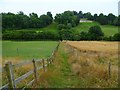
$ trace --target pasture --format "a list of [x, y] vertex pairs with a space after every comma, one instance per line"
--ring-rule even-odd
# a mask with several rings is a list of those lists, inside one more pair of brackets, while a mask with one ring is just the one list
[[[38, 88], [44, 87], [48, 88], [52, 87], [53, 88], [114, 88], [118, 87], [118, 52], [117, 54], [118, 50], [117, 48], [118, 44], [117, 42], [108, 42], [90, 41], [66, 41], [62, 42], [55, 57], [54, 56], [54, 61], [53, 65], [49, 68], [48, 72], [44, 73], [39, 79], [39, 83], [41, 83], [42, 84], [34, 85]], [[110, 64], [110, 68], [109, 67]], [[110, 73], [109, 71], [110, 70]]]
[[58, 42], [54, 41], [3, 41], [2, 44], [2, 50], [3, 62], [6, 61], [12, 61], [16, 60], [14, 61], [28, 60], [32, 60], [33, 58], [36, 59], [46, 58], [50, 56], [51, 56], [52, 53], [56, 46], [57, 46]]
[[78, 32], [82, 32], [82, 31], [86, 32], [90, 29], [89, 28], [95, 25], [99, 25], [101, 28], [105, 36], [112, 36], [117, 33], [118, 33], [118, 27], [117, 26], [107, 25], [100, 25], [99, 23], [95, 22], [83, 22], [81, 23], [77, 26], [72, 29], [76, 30]]

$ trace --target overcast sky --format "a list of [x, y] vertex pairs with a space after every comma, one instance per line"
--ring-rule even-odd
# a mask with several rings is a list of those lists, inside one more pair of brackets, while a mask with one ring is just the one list
[[38, 14], [39, 15], [46, 14], [47, 11], [51, 11], [54, 16], [55, 16], [56, 13], [61, 13], [67, 10], [83, 11], [84, 13], [89, 12], [91, 12], [93, 14], [97, 13], [98, 14], [103, 13], [107, 15], [108, 13], [112, 13], [116, 15], [118, 15], [118, 1], [120, 0], [0, 0], [0, 12], [9, 12], [16, 13], [20, 11], [22, 11], [26, 14], [29, 15], [29, 13], [33, 12]]

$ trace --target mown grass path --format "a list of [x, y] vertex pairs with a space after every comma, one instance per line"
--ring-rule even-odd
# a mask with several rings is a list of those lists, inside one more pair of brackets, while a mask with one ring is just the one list
[[71, 67], [69, 63], [68, 62], [68, 57], [67, 53], [64, 52], [64, 45], [65, 44], [61, 43], [57, 53], [55, 55], [54, 61], [52, 65], [48, 68], [47, 72], [43, 73], [42, 74], [40, 77], [37, 86], [36, 84], [32, 86], [35, 88], [72, 88], [81, 87], [81, 82], [77, 76], [78, 75], [76, 75], [71, 71]]

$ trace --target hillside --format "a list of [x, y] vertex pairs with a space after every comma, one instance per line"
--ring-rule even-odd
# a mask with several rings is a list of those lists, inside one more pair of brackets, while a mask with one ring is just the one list
[[[91, 26], [98, 25], [100, 26], [102, 30], [105, 34], [105, 36], [110, 36], [115, 34], [118, 33], [118, 27], [117, 26], [107, 25], [100, 25], [99, 23], [95, 22], [85, 22], [81, 23], [77, 26], [72, 29], [78, 32], [78, 33], [82, 31], [86, 31], [84, 32], [88, 31]], [[56, 32], [57, 34], [57, 25], [54, 23], [52, 23], [52, 24], [44, 28], [38, 29], [35, 30], [40, 31], [50, 31], [55, 33]], [[34, 30], [34, 29], [33, 28], [33, 30]]]
[[[105, 36], [110, 37], [108, 36], [114, 36], [117, 32], [118, 34], [118, 28], [117, 26], [107, 25], [100, 25], [99, 23], [95, 22], [83, 22], [81, 23], [75, 27], [71, 28], [72, 29], [58, 30], [58, 27], [56, 23], [53, 23], [43, 28], [26, 29], [12, 30], [4, 30], [2, 36], [3, 40], [52, 40], [56, 41], [60, 40], [61, 37], [64, 40], [86, 40], [86, 39], [86, 38], [82, 37], [84, 36], [88, 38], [87, 39], [88, 40], [89, 40], [91, 39], [86, 36], [91, 36], [89, 35], [85, 36], [84, 34], [83, 36], [81, 35], [79, 34], [83, 31], [86, 32], [88, 31], [90, 27], [97, 25], [99, 25], [101, 28]], [[120, 38], [114, 37], [115, 38], [112, 37], [114, 41], [115, 40], [117, 39], [117, 40]], [[93, 38], [96, 40], [98, 39]], [[66, 25], [65, 27], [67, 28]], [[94, 37], [96, 37], [95, 35]], [[92, 38], [91, 40], [93, 40]]]
[[[98, 25], [100, 26], [105, 35], [106, 36], [110, 36], [115, 34], [118, 33], [118, 27], [117, 26], [107, 25], [100, 25], [99, 23], [95, 22], [85, 22], [81, 23], [77, 26], [72, 29], [76, 30], [78, 32], [84, 31], [88, 31], [91, 26]], [[37, 29], [41, 31], [45, 30], [49, 30], [53, 32], [56, 32], [57, 28], [57, 25], [54, 23], [45, 28]]]
[[76, 32], [80, 32], [83, 31], [87, 32], [91, 26], [98, 25], [100, 26], [105, 35], [106, 36], [110, 36], [115, 34], [118, 33], [118, 27], [117, 26], [107, 25], [100, 25], [99, 23], [95, 22], [82, 22], [84, 23], [80, 23], [77, 27], [72, 28], [78, 31]]

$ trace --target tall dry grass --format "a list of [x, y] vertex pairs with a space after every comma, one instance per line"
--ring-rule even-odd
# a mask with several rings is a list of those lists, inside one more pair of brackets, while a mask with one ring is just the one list
[[[79, 41], [81, 42], [73, 41], [69, 41], [65, 43], [66, 45], [66, 51], [69, 55], [69, 63], [70, 63], [72, 67], [72, 71], [81, 78], [82, 78], [87, 82], [91, 81], [89, 82], [93, 83], [93, 84], [89, 86], [102, 87], [117, 87], [118, 82], [118, 43], [116, 42], [107, 42], [87, 41]], [[111, 65], [111, 75], [109, 79], [109, 69], [108, 71], [109, 65], [108, 67], [110, 61]]]

